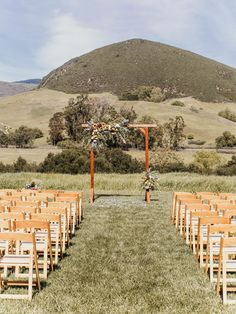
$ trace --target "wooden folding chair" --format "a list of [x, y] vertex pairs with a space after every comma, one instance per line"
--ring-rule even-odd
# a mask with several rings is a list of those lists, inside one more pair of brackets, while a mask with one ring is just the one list
[[28, 201], [16, 201], [14, 202], [14, 206], [25, 207], [33, 207], [40, 208], [40, 201], [32, 201], [26, 200]]
[[218, 217], [218, 212], [214, 211], [191, 211], [190, 214], [190, 247], [192, 248], [193, 252], [193, 254], [196, 254], [197, 240], [198, 231], [198, 227], [199, 217], [209, 217], [213, 216], [214, 217]]
[[[51, 238], [50, 225], [50, 221], [34, 220], [23, 220], [19, 221], [13, 221], [13, 231], [33, 232], [35, 233], [36, 245], [36, 250], [39, 256], [43, 255], [43, 259], [38, 259], [38, 267], [43, 269], [43, 273], [39, 273], [39, 277], [42, 278], [47, 279], [48, 273], [48, 267], [53, 271], [52, 247]], [[23, 242], [20, 247], [21, 255], [28, 251], [32, 248], [32, 244], [27, 242]], [[21, 275], [24, 276], [26, 275], [19, 273], [19, 266], [16, 270], [16, 276], [20, 277]]]
[[185, 205], [185, 215], [184, 220], [185, 224], [184, 233], [185, 231], [184, 235], [186, 239], [186, 244], [190, 244], [190, 213], [193, 212], [210, 211], [210, 206], [207, 204], [187, 204], [189, 205]]
[[12, 203], [16, 201], [18, 201], [27, 200], [22, 198], [24, 197], [20, 196], [22, 195], [18, 196], [4, 195], [3, 195], [0, 197], [0, 200], [5, 201], [10, 201]]
[[55, 202], [63, 202], [66, 206], [71, 208], [72, 214], [73, 215], [76, 217], [76, 225], [80, 223], [81, 221], [82, 214], [81, 213], [81, 208], [79, 206], [79, 198], [77, 195], [76, 197], [72, 196], [57, 196], [59, 197], [55, 197]]
[[51, 237], [52, 251], [54, 259], [53, 261], [56, 266], [58, 264], [59, 256], [60, 253], [60, 258], [64, 257], [63, 256], [62, 237], [61, 219], [61, 215], [59, 214], [47, 214], [41, 213], [39, 214], [33, 214], [29, 217], [33, 220], [38, 220], [50, 222], [50, 233]]
[[194, 194], [185, 192], [173, 192], [172, 205], [172, 206], [170, 210], [171, 219], [173, 224], [175, 224], [176, 213], [177, 207], [177, 202], [178, 198], [182, 197], [181, 196], [186, 199], [187, 197], [192, 198], [194, 198], [195, 200], [196, 196]]
[[25, 214], [21, 212], [22, 213], [16, 212], [2, 212], [4, 213], [0, 213], [0, 220], [12, 220], [10, 221], [17, 220], [24, 220], [25, 218]]
[[22, 213], [26, 214], [27, 218], [30, 214], [34, 214], [38, 212], [40, 210], [35, 207], [29, 207], [13, 206], [9, 206], [8, 208], [9, 212], [14, 213], [12, 212], [18, 213]]
[[207, 239], [208, 225], [225, 224], [230, 224], [231, 222], [230, 218], [224, 217], [208, 217], [204, 216], [206, 217], [199, 217], [198, 225], [197, 244], [196, 251], [196, 255], [197, 263], [199, 260], [200, 264], [200, 267], [206, 266], [204, 264], [204, 258], [206, 255], [204, 249], [204, 245], [205, 247], [207, 243]]
[[[235, 299], [233, 300], [228, 298], [228, 292], [235, 292], [236, 290], [236, 278], [232, 275], [236, 273], [236, 262], [235, 258], [236, 252], [236, 237], [232, 237], [226, 238], [222, 237], [221, 239], [220, 246], [220, 250], [219, 263], [217, 281], [217, 287], [216, 285], [217, 294], [219, 294], [221, 289], [221, 285], [222, 283], [223, 304], [236, 304], [236, 300]], [[229, 276], [227, 275], [230, 274]]]
[[232, 210], [228, 209], [230, 210], [225, 210], [223, 214], [223, 216], [231, 219], [231, 224], [236, 224], [236, 210]]
[[65, 191], [61, 192], [58, 192], [57, 196], [60, 197], [76, 197], [78, 200], [78, 207], [79, 211], [78, 212], [78, 216], [79, 220], [78, 223], [80, 223], [82, 219], [84, 214], [83, 209], [82, 203], [83, 197], [83, 192], [81, 191], [77, 192], [73, 191]]
[[[199, 199], [182, 199], [182, 198], [178, 200], [178, 202], [177, 207], [178, 205], [176, 216], [176, 228], [178, 231], [181, 223], [181, 220], [184, 218], [185, 214], [185, 207], [186, 205], [195, 204], [202, 204], [202, 201]], [[182, 235], [182, 230], [180, 230], [180, 234]]]
[[66, 203], [58, 201], [56, 202], [49, 202], [48, 204], [48, 208], [67, 208], [68, 218], [68, 222], [69, 226], [68, 226], [71, 237], [72, 237], [72, 233], [73, 235], [75, 234], [76, 222], [76, 212], [73, 208], [72, 210], [72, 204], [70, 203]]
[[64, 254], [66, 247], [70, 246], [69, 245], [69, 230], [68, 213], [67, 208], [62, 208], [49, 207], [45, 208], [41, 208], [41, 213], [46, 214], [60, 214], [61, 218], [61, 222], [62, 240], [62, 248]]
[[209, 270], [210, 280], [210, 282], [213, 283], [217, 281], [214, 277], [214, 272], [219, 270], [218, 269], [218, 265], [220, 250], [220, 241], [222, 237], [236, 236], [236, 225], [228, 224], [224, 224], [222, 225], [208, 225], [207, 243], [206, 256], [206, 272], [207, 274]]
[[[9, 299], [26, 299], [31, 300], [33, 291], [33, 272], [35, 267], [36, 275], [36, 285], [40, 291], [40, 281], [39, 276], [37, 254], [36, 250], [35, 233], [28, 233], [6, 232], [2, 232], [0, 235], [0, 241], [5, 241], [5, 250], [4, 255], [0, 257], [0, 268], [24, 267], [30, 270], [27, 274], [28, 284], [22, 281], [10, 280], [7, 278], [0, 278], [0, 285], [1, 293], [4, 289], [5, 285], [25, 286], [26, 284], [28, 287], [28, 294], [18, 294], [0, 293], [0, 298]], [[30, 250], [28, 254], [20, 254], [20, 246], [22, 242], [27, 242], [32, 244], [32, 248]], [[13, 243], [15, 243], [15, 248], [16, 249], [12, 250]]]

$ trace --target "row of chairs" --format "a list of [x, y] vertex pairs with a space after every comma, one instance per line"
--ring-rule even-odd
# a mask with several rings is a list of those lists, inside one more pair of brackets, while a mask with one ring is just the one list
[[[19, 190], [0, 190], [0, 291], [1, 289], [0, 298], [28, 299], [32, 300], [33, 288], [35, 285], [40, 291], [40, 281], [47, 279], [49, 272], [53, 270], [63, 256], [70, 243], [70, 240], [79, 224], [83, 216], [82, 203], [82, 193], [74, 192], [47, 190], [43, 191]], [[12, 286], [28, 287], [28, 294], [5, 293]]]
[[206, 273], [209, 273], [210, 282], [216, 289], [218, 295], [222, 292], [223, 304], [236, 304], [235, 294], [231, 293], [236, 291], [236, 194], [230, 193], [220, 193], [202, 192], [194, 193], [174, 192], [171, 212], [171, 218], [172, 222], [190, 247], [197, 260], [197, 265], [205, 268]]

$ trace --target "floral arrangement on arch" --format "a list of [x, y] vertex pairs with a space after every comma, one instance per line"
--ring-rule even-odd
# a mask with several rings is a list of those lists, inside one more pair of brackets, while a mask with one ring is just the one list
[[89, 142], [90, 146], [94, 149], [98, 149], [105, 146], [109, 146], [112, 144], [125, 144], [126, 142], [126, 135], [128, 131], [127, 127], [129, 122], [128, 120], [124, 120], [120, 123], [115, 122], [111, 124], [106, 123], [102, 122], [98, 123], [94, 123], [93, 120], [89, 120], [91, 121], [88, 121], [88, 125], [87, 130], [90, 131], [90, 138]]
[[156, 172], [151, 172], [151, 171], [150, 167], [149, 170], [145, 172], [145, 177], [143, 177], [143, 181], [142, 186], [146, 191], [153, 190], [157, 190], [159, 186], [159, 184], [158, 182], [160, 178], [158, 173]]

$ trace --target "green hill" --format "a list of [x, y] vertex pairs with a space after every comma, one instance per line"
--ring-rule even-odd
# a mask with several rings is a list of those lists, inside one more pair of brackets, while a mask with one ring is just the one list
[[90, 93], [111, 92], [118, 95], [125, 91], [142, 85], [149, 86], [158, 86], [163, 89], [168, 90], [171, 97], [186, 96], [191, 96], [202, 101], [215, 102], [236, 100], [236, 69], [230, 67], [188, 51], [159, 43], [140, 39], [133, 39], [100, 48], [93, 51], [80, 57], [75, 58], [49, 73], [41, 82], [40, 87], [44, 87], [68, 93], [73, 93], [86, 92]]

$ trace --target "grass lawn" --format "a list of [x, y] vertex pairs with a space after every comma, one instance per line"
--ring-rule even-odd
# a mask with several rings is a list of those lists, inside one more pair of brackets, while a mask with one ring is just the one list
[[[35, 295], [32, 302], [7, 300], [1, 301], [0, 306], [0, 313], [159, 313], [235, 313], [236, 306], [223, 307], [220, 299], [210, 285], [208, 278], [202, 270], [197, 270], [195, 258], [173, 226], [170, 221], [171, 192], [172, 188], [185, 189], [193, 189], [197, 186], [206, 190], [215, 188], [216, 178], [185, 174], [168, 174], [161, 177], [161, 192], [155, 193], [151, 205], [146, 205], [143, 201], [143, 192], [139, 190], [139, 183], [140, 175], [96, 175], [97, 191], [104, 195], [98, 195], [93, 207], [85, 203], [85, 218], [73, 241], [73, 245], [68, 250], [57, 271], [51, 274], [43, 290]], [[24, 182], [32, 178], [41, 178], [46, 187], [54, 187], [72, 189], [83, 187], [87, 197], [89, 176], [53, 175], [29, 174], [6, 174], [0, 176], [0, 187], [22, 186]], [[234, 178], [219, 178], [219, 184], [227, 190], [234, 190]]]

